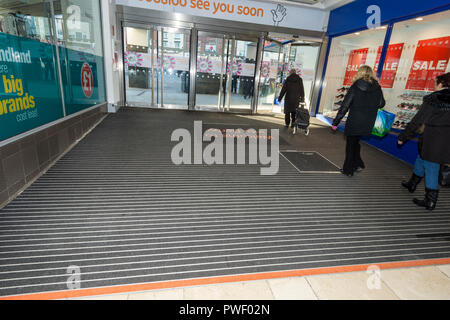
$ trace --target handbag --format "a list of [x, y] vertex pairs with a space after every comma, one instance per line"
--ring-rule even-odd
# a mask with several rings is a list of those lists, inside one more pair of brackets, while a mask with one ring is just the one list
[[441, 165], [439, 176], [439, 184], [443, 187], [450, 187], [450, 165]]
[[376, 119], [375, 124], [372, 130], [372, 135], [374, 135], [380, 137], [384, 137], [390, 130], [394, 122], [396, 115], [392, 113], [379, 109], [377, 114], [377, 118]]

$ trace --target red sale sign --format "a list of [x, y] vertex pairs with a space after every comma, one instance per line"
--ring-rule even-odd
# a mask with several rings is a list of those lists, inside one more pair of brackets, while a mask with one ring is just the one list
[[361, 65], [364, 65], [366, 61], [368, 50], [368, 48], [362, 48], [364, 49], [359, 49], [350, 51], [350, 52], [347, 64], [346, 71], [344, 78], [344, 82], [343, 85], [345, 86], [349, 86], [352, 84], [352, 80]]
[[450, 55], [450, 36], [439, 38], [424, 40], [418, 42], [408, 79], [405, 89], [432, 91], [434, 90], [434, 81], [436, 77], [444, 73], [445, 73]]
[[[388, 46], [388, 51], [387, 51], [383, 69], [381, 76], [380, 83], [381, 87], [386, 88], [392, 88], [395, 80], [396, 75], [404, 45], [404, 43], [400, 43], [398, 44], [393, 44]], [[378, 68], [381, 54], [382, 50], [382, 46], [379, 46], [378, 53], [376, 59], [374, 69], [375, 74]]]
[[82, 88], [84, 95], [88, 98], [92, 97], [93, 89], [93, 74], [91, 69], [88, 63], [84, 63], [81, 70], [81, 80]]

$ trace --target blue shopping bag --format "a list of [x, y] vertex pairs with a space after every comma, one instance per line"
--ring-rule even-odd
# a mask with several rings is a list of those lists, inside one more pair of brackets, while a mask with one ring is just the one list
[[395, 120], [396, 115], [392, 113], [379, 109], [378, 112], [375, 124], [372, 130], [372, 135], [374, 135], [380, 137], [384, 137], [390, 130]]

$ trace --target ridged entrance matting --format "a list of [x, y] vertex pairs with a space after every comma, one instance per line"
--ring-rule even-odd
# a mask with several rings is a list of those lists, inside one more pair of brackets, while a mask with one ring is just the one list
[[[125, 109], [108, 117], [43, 176], [0, 212], [0, 296], [68, 290], [67, 281], [74, 279], [70, 266], [80, 267], [81, 289], [207, 277], [427, 259], [450, 258], [450, 209], [449, 190], [442, 190], [437, 208], [432, 214], [411, 203], [412, 196], [398, 185], [411, 172], [408, 166], [368, 146], [362, 148], [367, 170], [351, 178], [335, 173], [301, 173], [280, 155], [280, 172], [274, 176], [261, 176], [258, 165], [173, 165], [170, 158], [171, 148], [176, 143], [170, 141], [171, 132], [177, 128], [193, 129], [193, 120], [201, 120], [205, 123], [241, 124], [258, 128], [277, 128], [290, 145], [289, 150], [317, 150], [333, 163], [342, 164], [345, 143], [341, 135], [329, 135], [329, 128], [313, 125], [310, 136], [288, 134], [282, 126], [241, 116], [214, 113]], [[422, 196], [422, 184], [417, 193]]]

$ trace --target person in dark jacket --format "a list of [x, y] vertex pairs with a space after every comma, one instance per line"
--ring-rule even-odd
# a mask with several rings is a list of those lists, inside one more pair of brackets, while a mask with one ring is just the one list
[[231, 92], [233, 93], [237, 93], [238, 75], [237, 77], [237, 75], [233, 75], [232, 78], [232, 83]]
[[282, 89], [278, 98], [278, 100], [280, 103], [285, 94], [286, 95], [284, 107], [285, 119], [286, 129], [291, 123], [291, 128], [295, 127], [294, 126], [296, 110], [299, 106], [300, 102], [304, 102], [304, 90], [302, 78], [298, 76], [295, 69], [292, 69], [289, 75], [286, 79], [283, 85]]
[[335, 132], [339, 124], [348, 111], [349, 112], [344, 133], [347, 139], [346, 148], [346, 157], [341, 172], [348, 176], [353, 176], [354, 172], [364, 169], [365, 165], [360, 155], [360, 140], [362, 136], [370, 134], [372, 130], [376, 120], [378, 109], [385, 107], [385, 102], [381, 88], [371, 67], [364, 65], [360, 67], [353, 80], [353, 84], [349, 89], [337, 114], [332, 124], [332, 128]]
[[437, 77], [435, 83], [435, 92], [428, 95], [423, 98], [423, 103], [418, 112], [398, 137], [398, 144], [401, 145], [416, 134], [421, 127], [424, 130], [420, 137], [419, 142], [419, 154], [416, 160], [413, 173], [409, 181], [402, 183], [412, 194], [425, 175], [425, 200], [413, 199], [414, 203], [429, 210], [433, 210], [436, 206], [439, 191], [438, 182], [438, 178], [441, 164], [450, 164], [450, 72]]

